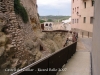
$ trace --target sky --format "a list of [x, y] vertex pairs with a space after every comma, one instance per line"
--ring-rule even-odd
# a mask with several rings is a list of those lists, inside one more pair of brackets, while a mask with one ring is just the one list
[[71, 0], [37, 0], [38, 8], [38, 14], [39, 12], [40, 16], [53, 15], [58, 16], [56, 15], [70, 16], [71, 14]]

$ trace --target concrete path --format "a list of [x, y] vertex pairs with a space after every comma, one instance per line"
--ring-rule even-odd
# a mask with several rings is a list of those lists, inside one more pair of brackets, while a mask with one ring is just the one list
[[77, 47], [77, 51], [87, 51], [91, 52], [92, 46], [92, 38], [79, 38], [78, 40]]
[[92, 44], [91, 46], [92, 42], [92, 38], [79, 38], [78, 42], [78, 46], [77, 51], [68, 62], [63, 68], [63, 69], [67, 71], [62, 71], [57, 73], [57, 75], [91, 75], [91, 61], [90, 54], [91, 48]]

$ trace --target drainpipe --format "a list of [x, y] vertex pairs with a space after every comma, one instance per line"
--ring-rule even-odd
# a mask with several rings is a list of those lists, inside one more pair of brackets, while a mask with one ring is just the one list
[[82, 31], [82, 39], [84, 34]]
[[89, 37], [89, 31], [88, 33], [88, 39]]

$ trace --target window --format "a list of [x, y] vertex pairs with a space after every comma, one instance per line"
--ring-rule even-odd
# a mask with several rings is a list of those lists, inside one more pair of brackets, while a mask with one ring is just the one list
[[50, 22], [49, 26], [51, 27], [52, 25]]
[[84, 2], [84, 6], [86, 9], [86, 2]]
[[79, 7], [77, 7], [77, 12], [79, 9]]
[[48, 26], [48, 24], [44, 25], [47, 26]]
[[75, 18], [75, 22], [76, 24], [76, 20]]
[[94, 0], [91, 1], [92, 6], [94, 6]]
[[93, 17], [90, 17], [90, 24], [93, 24]]
[[83, 23], [86, 23], [86, 17], [83, 18]]
[[74, 19], [72, 19], [72, 23], [74, 24]]
[[77, 16], [79, 16], [79, 12], [77, 12]]
[[77, 19], [77, 24], [79, 21], [79, 19]]
[[73, 14], [74, 12], [74, 7], [73, 9]]
[[76, 13], [76, 9], [75, 7], [75, 11]]
[[77, 15], [79, 15], [79, 7], [77, 7]]

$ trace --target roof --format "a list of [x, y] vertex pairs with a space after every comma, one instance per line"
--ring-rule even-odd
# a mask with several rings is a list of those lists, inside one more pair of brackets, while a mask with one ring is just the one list
[[71, 21], [71, 16], [68, 20], [64, 20], [61, 22], [66, 23], [72, 22]]

